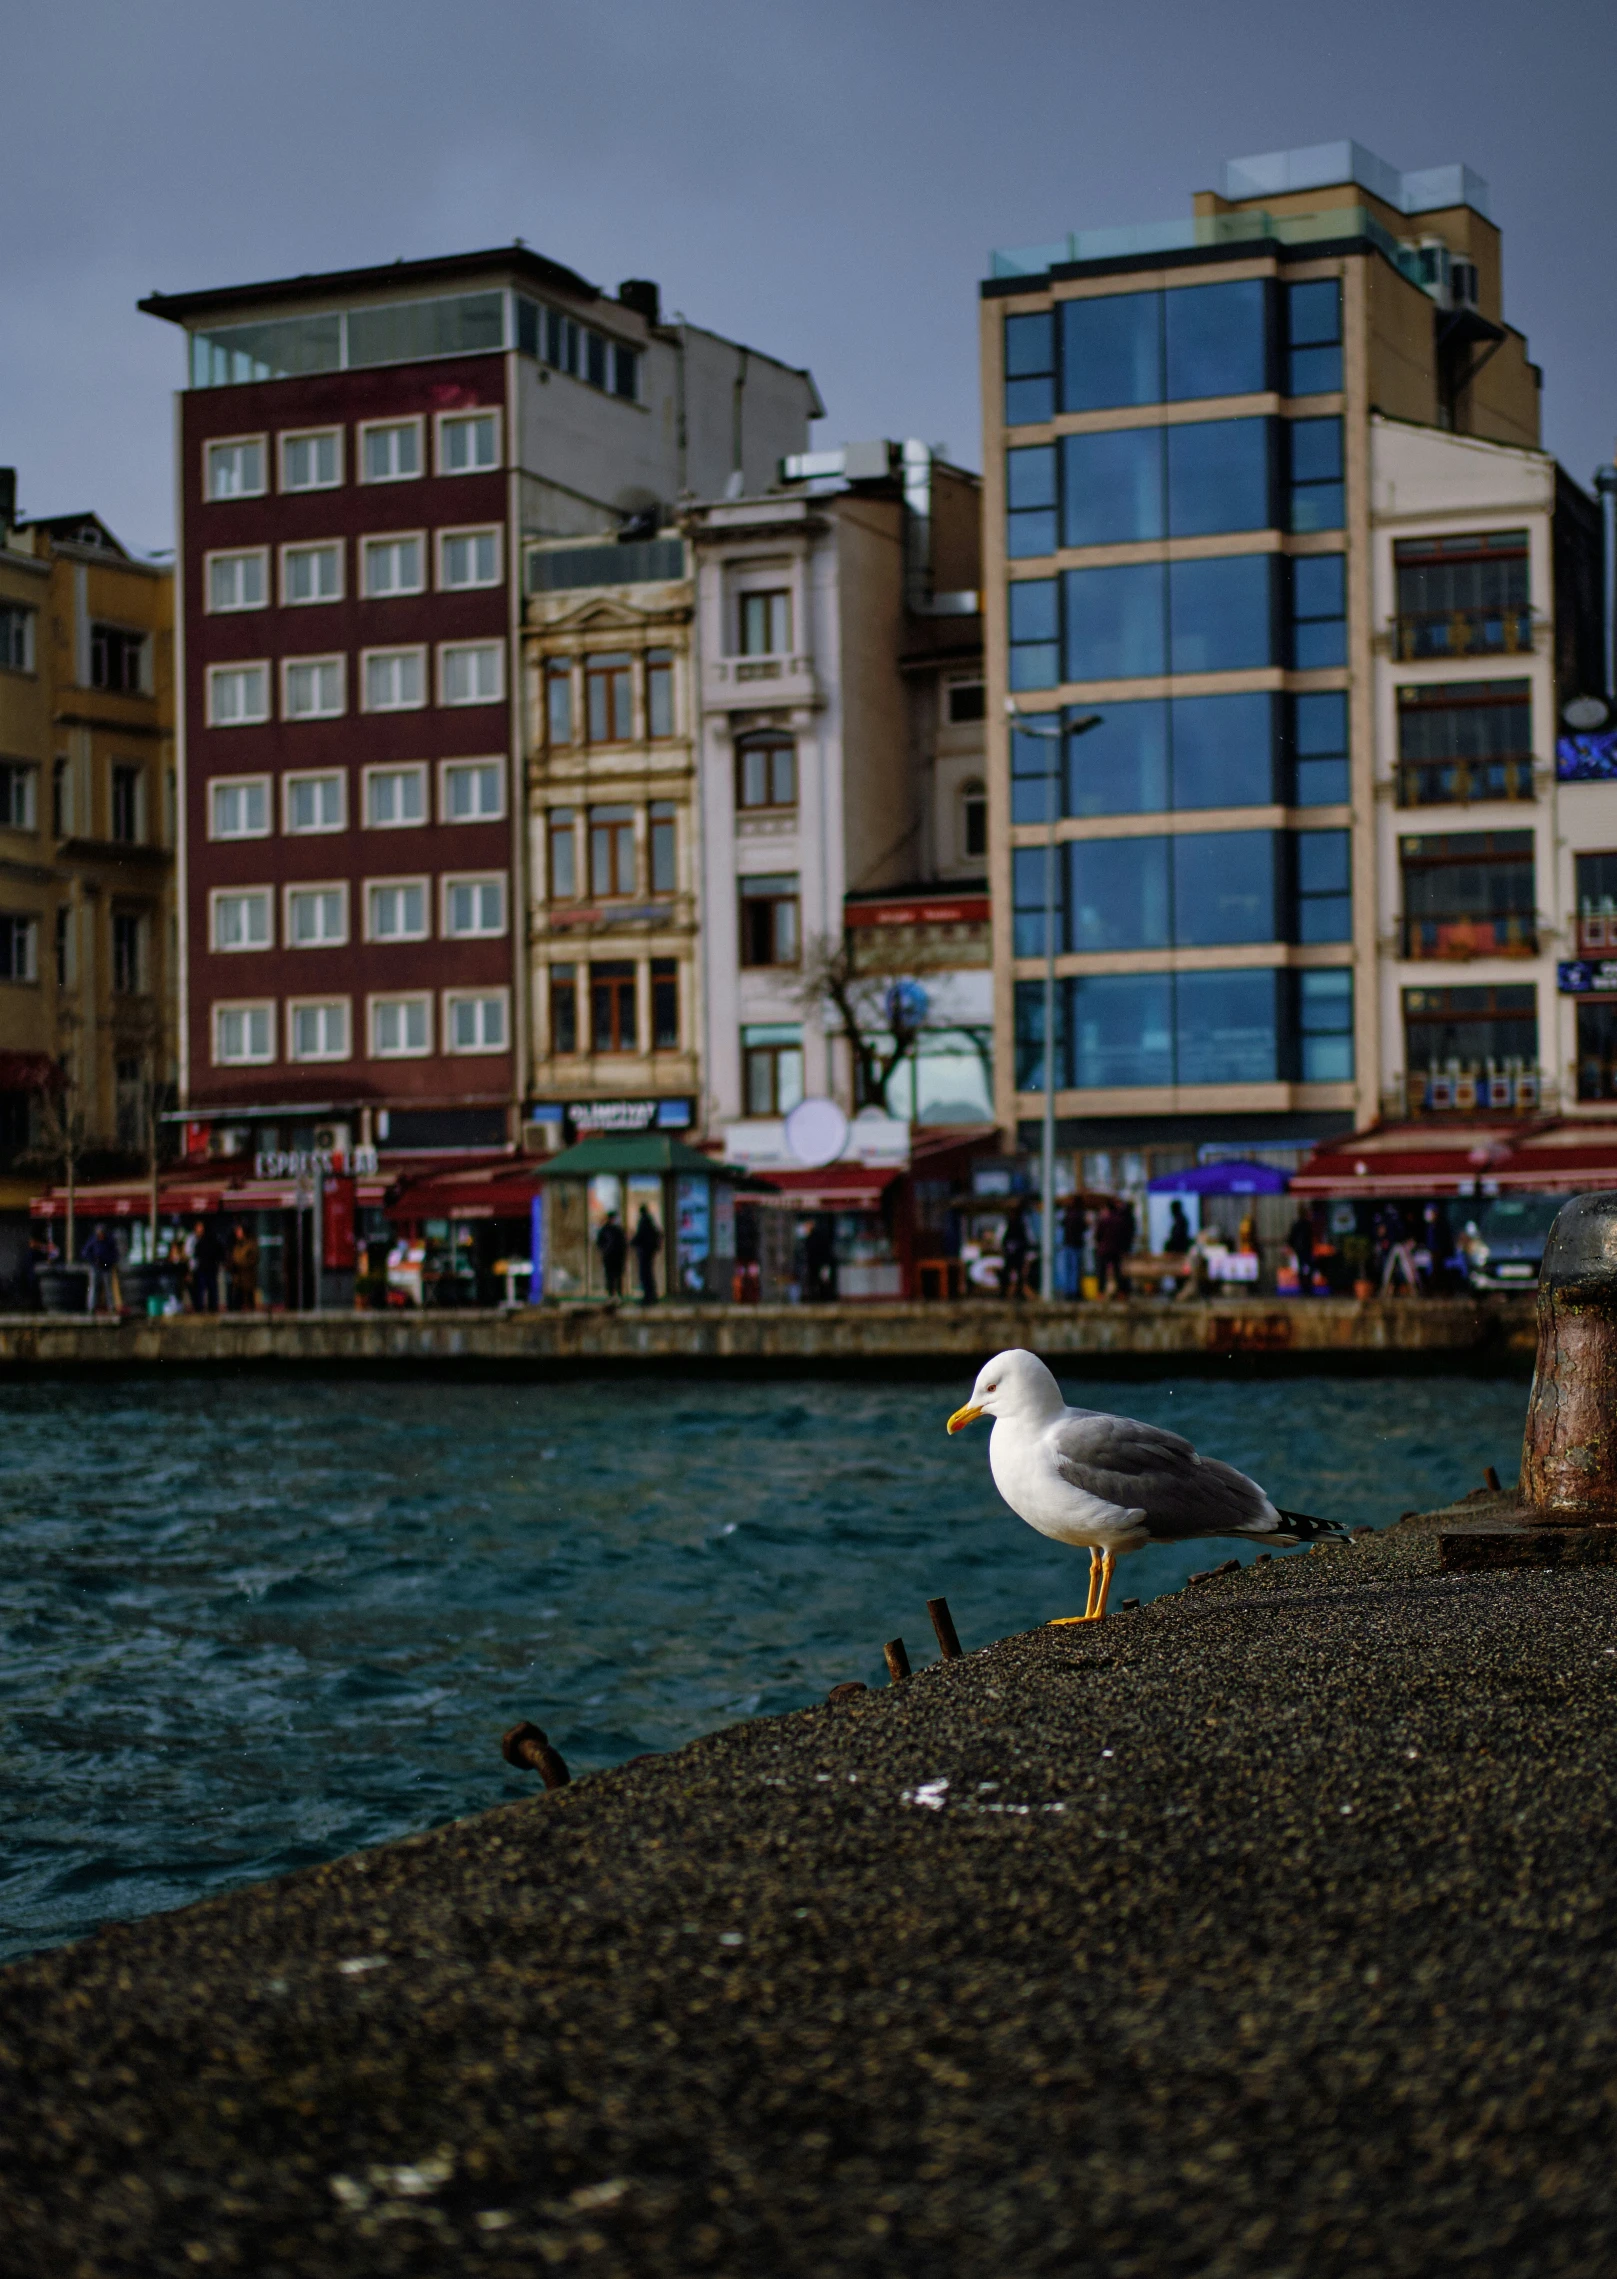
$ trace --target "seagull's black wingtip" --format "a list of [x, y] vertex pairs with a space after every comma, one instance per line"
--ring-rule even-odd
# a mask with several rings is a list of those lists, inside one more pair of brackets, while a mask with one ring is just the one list
[[1310, 1542], [1320, 1539], [1348, 1540], [1348, 1530], [1339, 1523], [1283, 1509], [1277, 1508], [1281, 1519], [1296, 1542]]

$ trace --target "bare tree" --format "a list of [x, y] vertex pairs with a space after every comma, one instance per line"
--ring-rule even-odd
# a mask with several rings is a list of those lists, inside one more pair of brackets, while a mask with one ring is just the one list
[[66, 1191], [64, 1261], [72, 1263], [76, 1248], [75, 1195], [78, 1167], [85, 1150], [87, 1123], [76, 1072], [79, 1015], [68, 1007], [58, 1012], [58, 1035], [63, 1047], [52, 1079], [40, 1089], [40, 1153], [60, 1166]]
[[[889, 1085], [904, 1063], [916, 1053], [925, 1022], [925, 1002], [903, 984], [911, 977], [862, 967], [854, 941], [846, 934], [839, 942], [834, 936], [815, 936], [805, 944], [797, 996], [804, 1012], [831, 1013], [847, 1039], [853, 1059], [855, 1111], [867, 1105], [887, 1109]], [[943, 961], [921, 959], [923, 968]]]

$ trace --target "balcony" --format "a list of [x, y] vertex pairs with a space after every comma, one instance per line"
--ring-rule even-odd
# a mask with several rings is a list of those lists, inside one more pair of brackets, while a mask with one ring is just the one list
[[1391, 652], [1398, 660], [1405, 661], [1498, 655], [1530, 654], [1535, 646], [1532, 608], [1523, 605], [1400, 614], [1391, 620]]
[[1435, 805], [1463, 805], [1492, 800], [1529, 801], [1535, 798], [1533, 756], [1520, 755], [1506, 758], [1401, 763], [1397, 780], [1397, 804], [1402, 808]]
[[1416, 917], [1406, 915], [1402, 921], [1402, 954], [1406, 959], [1460, 961], [1489, 957], [1531, 958], [1537, 955], [1539, 946], [1536, 917], [1530, 913], [1486, 916], [1453, 915]]
[[811, 657], [800, 654], [778, 653], [765, 655], [708, 659], [704, 669], [703, 701], [709, 710], [731, 709], [760, 704], [819, 705], [820, 699]]

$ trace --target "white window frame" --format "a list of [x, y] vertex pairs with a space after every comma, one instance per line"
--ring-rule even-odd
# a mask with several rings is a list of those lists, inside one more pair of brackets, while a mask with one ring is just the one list
[[[283, 543], [279, 549], [279, 589], [281, 606], [287, 608], [325, 606], [346, 599], [346, 549], [341, 538], [324, 538]], [[290, 560], [295, 554], [335, 553], [338, 571], [337, 586], [335, 593], [294, 597], [290, 589]]]
[[[281, 719], [290, 724], [343, 717], [348, 709], [347, 698], [346, 655], [343, 651], [289, 656], [281, 658]], [[335, 707], [295, 712], [291, 709], [289, 698], [291, 675], [296, 669], [333, 666], [338, 668], [339, 700]]]
[[[496, 473], [503, 469], [505, 456], [502, 412], [499, 406], [463, 406], [434, 414], [434, 471], [441, 477], [461, 477]], [[487, 418], [494, 422], [495, 456], [489, 465], [452, 469], [447, 464], [446, 431], [451, 424]]]
[[[218, 663], [206, 667], [206, 704], [207, 724], [210, 728], [231, 729], [268, 723], [272, 717], [271, 701], [272, 663], [269, 659], [249, 659]], [[262, 676], [263, 710], [221, 720], [216, 708], [216, 688], [225, 675], [243, 674], [256, 671]]]
[[[430, 822], [429, 787], [426, 780], [427, 765], [425, 761], [396, 761], [366, 765], [362, 770], [362, 829], [388, 831], [423, 828]], [[372, 819], [371, 786], [375, 777], [413, 774], [419, 782], [421, 813], [415, 817], [379, 822]]]
[[[219, 886], [210, 890], [208, 900], [209, 921], [208, 928], [209, 947], [213, 954], [228, 956], [262, 954], [275, 949], [275, 887], [271, 882]], [[222, 902], [243, 899], [251, 896], [262, 897], [266, 910], [267, 929], [265, 941], [222, 944], [219, 937], [219, 913]]]
[[[510, 888], [508, 875], [505, 871], [485, 870], [466, 873], [442, 874], [440, 881], [440, 938], [447, 941], [503, 939], [509, 931], [510, 907]], [[476, 927], [467, 929], [452, 928], [450, 924], [450, 901], [452, 889], [459, 887], [482, 887], [497, 883], [501, 892], [501, 922], [497, 928]]]
[[[437, 588], [445, 592], [493, 591], [504, 583], [504, 527], [501, 523], [485, 523], [444, 527], [435, 532]], [[446, 568], [447, 548], [452, 541], [490, 537], [494, 540], [495, 570], [491, 578], [450, 582]]]
[[[305, 952], [347, 946], [351, 938], [349, 883], [345, 880], [299, 880], [288, 882], [283, 889], [283, 947], [289, 951]], [[307, 893], [336, 894], [339, 898], [341, 930], [338, 934], [313, 941], [299, 940], [294, 931], [291, 906], [296, 895]]]
[[[303, 837], [331, 835], [348, 829], [348, 785], [347, 770], [324, 768], [291, 771], [282, 777], [282, 827], [284, 835]], [[337, 823], [324, 823], [311, 826], [295, 824], [292, 819], [292, 793], [294, 786], [307, 782], [333, 780], [338, 782], [341, 818]]]
[[[354, 1058], [353, 1009], [350, 996], [291, 997], [285, 1003], [286, 1057], [289, 1063], [299, 1064], [345, 1062]], [[340, 1052], [325, 1051], [301, 1053], [296, 1049], [297, 1017], [302, 1011], [328, 1012], [341, 1007], [346, 1027], [345, 1048]]]
[[[204, 614], [241, 614], [267, 608], [271, 605], [272, 595], [268, 547], [253, 547], [218, 549], [205, 553], [203, 569]], [[224, 562], [240, 562], [255, 559], [260, 565], [263, 598], [255, 602], [239, 602], [222, 605], [216, 604], [213, 597], [213, 578], [215, 565]]]
[[[430, 553], [429, 532], [425, 528], [394, 531], [373, 531], [362, 534], [358, 540], [359, 564], [358, 599], [384, 602], [404, 596], [423, 593], [428, 590]], [[396, 586], [386, 592], [372, 593], [368, 585], [367, 564], [368, 549], [374, 546], [395, 546], [414, 541], [419, 549], [420, 576], [417, 584]]]
[[[221, 776], [209, 778], [207, 784], [207, 835], [210, 840], [229, 843], [267, 838], [274, 834], [272, 778], [264, 773], [240, 776]], [[215, 798], [220, 791], [246, 792], [256, 787], [262, 790], [264, 797], [265, 823], [259, 830], [220, 831], [216, 826]]]
[[[442, 1049], [445, 1055], [458, 1057], [487, 1056], [508, 1053], [511, 1049], [510, 990], [502, 986], [471, 988], [463, 986], [442, 991]], [[482, 1042], [471, 1045], [457, 1045], [454, 1040], [454, 1009], [457, 1004], [468, 1002], [482, 1003], [495, 1000], [502, 1006], [503, 1040], [497, 1044]]]
[[[314, 426], [279, 431], [277, 435], [277, 471], [279, 492], [288, 495], [301, 495], [311, 492], [323, 492], [343, 487], [345, 472], [345, 432], [342, 425], [323, 424]], [[295, 443], [318, 440], [328, 436], [335, 438], [337, 471], [333, 481], [293, 485], [287, 478], [288, 446]]]
[[[433, 999], [430, 991], [374, 992], [366, 998], [366, 1058], [380, 1060], [431, 1058], [434, 1048], [434, 1018]], [[385, 1049], [378, 1046], [376, 1038], [376, 1015], [382, 1007], [418, 1004], [424, 1007], [426, 1036], [423, 1045]]]
[[[276, 1058], [276, 1004], [273, 998], [249, 1000], [214, 1000], [210, 1008], [210, 1033], [212, 1065], [219, 1067], [261, 1066], [273, 1063]], [[225, 1055], [221, 1049], [221, 1022], [224, 1015], [262, 1013], [267, 1017], [268, 1049], [262, 1054]]]
[[[418, 643], [381, 645], [360, 650], [360, 711], [381, 714], [407, 712], [427, 708], [430, 696], [430, 668], [426, 645]], [[421, 694], [414, 699], [384, 704], [372, 704], [370, 700], [369, 679], [371, 662], [379, 659], [412, 656], [419, 661]]]
[[[356, 480], [362, 485], [376, 486], [423, 479], [427, 472], [426, 441], [423, 416], [418, 414], [364, 421], [356, 425]], [[376, 476], [368, 473], [366, 463], [368, 438], [375, 431], [414, 428], [417, 439], [417, 469], [412, 473]]]
[[[432, 900], [430, 875], [425, 874], [403, 874], [392, 876], [369, 876], [362, 881], [364, 940], [384, 946], [430, 940], [431, 934]], [[419, 933], [382, 933], [372, 930], [372, 897], [375, 892], [418, 887], [422, 898], [423, 926]]]
[[[470, 709], [489, 704], [503, 704], [506, 700], [506, 645], [503, 638], [439, 642], [437, 646], [437, 681], [439, 706], [453, 709]], [[446, 692], [448, 662], [452, 655], [483, 649], [493, 649], [499, 657], [498, 689], [493, 695], [451, 699]]]
[[[202, 440], [202, 495], [204, 503], [231, 503], [242, 498], [268, 495], [270, 458], [268, 432], [261, 431], [228, 436], [210, 436]], [[216, 495], [212, 488], [212, 468], [211, 455], [215, 450], [241, 447], [256, 444], [260, 452], [260, 482], [256, 489], [245, 489]]]
[[[507, 760], [505, 754], [461, 756], [438, 762], [439, 796], [439, 820], [442, 824], [460, 827], [504, 820], [507, 812]], [[494, 811], [472, 815], [457, 815], [452, 812], [449, 787], [451, 777], [458, 771], [474, 768], [481, 770], [493, 769], [498, 789], [498, 805]]]

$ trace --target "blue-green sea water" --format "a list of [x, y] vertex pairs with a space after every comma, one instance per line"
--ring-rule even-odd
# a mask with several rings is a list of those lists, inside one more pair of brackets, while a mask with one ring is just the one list
[[[948, 1441], [943, 1420], [970, 1387], [960, 1384], [652, 1378], [514, 1384], [201, 1382], [0, 1388], [0, 1955], [15, 1954], [398, 1836], [534, 1790], [499, 1758], [500, 1732], [523, 1717], [544, 1727], [577, 1774], [679, 1744], [737, 1719], [813, 1704], [839, 1679], [882, 1680], [881, 1642], [902, 1633], [917, 1666], [935, 1654], [923, 1602], [945, 1594], [967, 1650], [1082, 1605], [1088, 1558], [1038, 1538], [1000, 1505], [987, 1470], [987, 1426]], [[1168, 1424], [1258, 1478], [1282, 1505], [1378, 1526], [1476, 1487], [1487, 1462], [1514, 1476], [1527, 1388], [1497, 1381], [1315, 1380], [1072, 1385], [1068, 1397]], [[1203, 1543], [1126, 1560], [1116, 1594], [1151, 1596], [1244, 1547]]]

